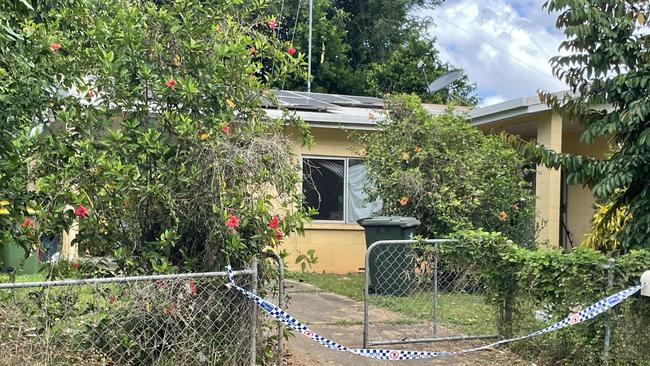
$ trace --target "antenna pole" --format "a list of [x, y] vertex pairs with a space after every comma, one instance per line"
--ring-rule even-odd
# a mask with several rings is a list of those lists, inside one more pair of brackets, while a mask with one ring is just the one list
[[312, 36], [313, 14], [313, 0], [309, 0], [309, 25], [308, 30], [309, 28], [308, 39], [308, 71], [307, 88], [307, 92], [311, 92], [312, 67]]

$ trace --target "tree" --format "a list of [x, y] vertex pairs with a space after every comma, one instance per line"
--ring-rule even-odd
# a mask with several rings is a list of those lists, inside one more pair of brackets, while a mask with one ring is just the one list
[[612, 141], [614, 148], [610, 155], [603, 160], [555, 152], [535, 144], [519, 145], [525, 154], [537, 162], [547, 166], [566, 170], [568, 183], [581, 184], [590, 188], [597, 199], [608, 205], [608, 210], [599, 222], [605, 223], [612, 222], [623, 208], [629, 220], [621, 234], [621, 250], [637, 247], [648, 247], [650, 242], [650, 145], [650, 106], [647, 101], [650, 90], [650, 68], [648, 63], [650, 39], [647, 34], [646, 16], [649, 5], [647, 1], [633, 1], [629, 0], [577, 2], [568, 0], [552, 0], [545, 3], [545, 7], [551, 12], [561, 12], [556, 23], [568, 38], [560, 45], [568, 54], [551, 58], [554, 74], [566, 82], [574, 94], [560, 95], [544, 92], [540, 93], [540, 98], [566, 119], [578, 121], [583, 127], [581, 142], [592, 143], [597, 137], [605, 137]]
[[365, 147], [360, 155], [367, 155], [365, 159], [369, 180], [368, 191], [371, 198], [380, 197], [383, 202], [383, 213], [412, 216], [421, 220], [420, 234], [433, 238], [449, 235], [459, 230], [482, 228], [489, 231], [499, 231], [521, 245], [533, 246], [534, 199], [529, 184], [523, 180], [525, 161], [514, 149], [504, 146], [497, 137], [486, 135], [468, 125], [461, 113], [450, 110], [443, 114], [435, 116], [421, 106], [419, 99], [413, 96], [400, 96], [387, 99], [386, 118], [377, 122], [378, 132], [359, 136], [359, 142]]
[[[313, 55], [312, 67], [313, 73], [312, 91], [359, 95], [374, 95], [380, 97], [387, 93], [416, 93], [427, 102], [442, 102], [447, 93], [443, 92], [432, 95], [426, 91], [427, 82], [455, 67], [439, 61], [434, 40], [422, 36], [432, 24], [413, 15], [417, 9], [434, 7], [443, 2], [438, 0], [363, 0], [359, 1], [339, 0], [314, 0]], [[286, 0], [275, 8], [281, 20], [279, 31], [280, 36], [292, 42], [298, 50], [306, 55], [308, 46], [307, 8], [303, 0]], [[475, 103], [474, 88], [466, 76], [453, 84], [452, 89], [463, 104]], [[305, 80], [287, 80], [275, 85], [291, 89], [305, 89]], [[424, 69], [418, 68], [417, 64], [424, 64]]]
[[[429, 83], [453, 69], [451, 65], [440, 62], [434, 41], [421, 38], [414, 33], [411, 39], [407, 40], [403, 47], [395, 49], [385, 62], [373, 63], [368, 73], [368, 91], [374, 95], [379, 95], [397, 93], [412, 93], [418, 95], [423, 101], [444, 104], [448, 101], [448, 88], [430, 94], [427, 89]], [[455, 102], [472, 105], [478, 102], [477, 97], [473, 94], [474, 86], [470, 84], [468, 76], [464, 73], [461, 78], [453, 83], [450, 90]]]
[[[3, 88], [0, 92], [0, 125], [11, 130], [4, 152], [14, 166], [2, 164], [0, 199], [10, 201], [11, 217], [1, 222], [0, 231], [13, 238], [25, 231], [20, 220], [31, 218], [39, 232], [57, 234], [77, 221], [81, 231], [76, 244], [96, 255], [112, 253], [124, 271], [134, 272], [167, 272], [181, 266], [187, 269], [213, 269], [228, 261], [245, 261], [266, 247], [278, 245], [287, 233], [301, 229], [304, 212], [282, 207], [302, 207], [295, 187], [301, 176], [294, 164], [288, 138], [283, 133], [284, 123], [269, 119], [261, 107], [263, 100], [271, 98], [265, 86], [288, 74], [302, 74], [303, 60], [286, 52], [290, 45], [276, 38], [268, 24], [271, 16], [258, 4], [216, 0], [184, 0], [157, 4], [135, 0], [66, 0], [32, 4], [19, 2], [7, 13], [11, 29], [2, 30], [0, 67]], [[37, 192], [26, 192], [26, 182], [33, 179]], [[35, 209], [33, 215], [24, 209], [25, 201]], [[295, 121], [295, 125], [304, 131], [305, 124]], [[276, 66], [270, 71], [264, 68], [269, 64]]]

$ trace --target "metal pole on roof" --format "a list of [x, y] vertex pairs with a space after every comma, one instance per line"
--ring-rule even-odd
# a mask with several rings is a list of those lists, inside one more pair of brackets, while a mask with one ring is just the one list
[[312, 36], [313, 14], [313, 0], [309, 0], [309, 22], [308, 45], [308, 71], [307, 88], [307, 92], [311, 92], [312, 65]]

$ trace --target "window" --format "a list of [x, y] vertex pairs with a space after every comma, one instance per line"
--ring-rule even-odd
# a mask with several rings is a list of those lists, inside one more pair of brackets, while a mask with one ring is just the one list
[[305, 197], [305, 205], [317, 209], [319, 214], [313, 216], [314, 220], [338, 221], [353, 223], [359, 219], [371, 216], [374, 212], [381, 208], [381, 201], [368, 203], [364, 188], [366, 181], [366, 170], [362, 160], [353, 158], [329, 158], [307, 157], [303, 159], [303, 193]]

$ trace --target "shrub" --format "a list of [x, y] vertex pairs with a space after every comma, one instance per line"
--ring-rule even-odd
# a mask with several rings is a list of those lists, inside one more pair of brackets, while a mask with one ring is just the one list
[[423, 221], [419, 234], [430, 237], [440, 237], [461, 229], [482, 228], [488, 231], [499, 231], [518, 242], [532, 245], [534, 238], [534, 199], [528, 183], [524, 180], [525, 162], [513, 149], [505, 147], [496, 137], [488, 136], [470, 126], [460, 112], [451, 110], [435, 117], [423, 107], [417, 97], [409, 96], [387, 98], [386, 118], [377, 122], [378, 132], [358, 137], [367, 152], [366, 162], [368, 169], [369, 184], [368, 189], [372, 197], [379, 196], [383, 201], [383, 213], [413, 216]]
[[[634, 250], [616, 258], [613, 274], [613, 287], [608, 286], [608, 258], [596, 250], [584, 247], [568, 252], [560, 250], [530, 250], [507, 242], [502, 234], [477, 231], [464, 231], [452, 235], [459, 240], [453, 250], [442, 254], [446, 263], [462, 266], [471, 263], [476, 264], [487, 290], [488, 300], [500, 308], [498, 320], [500, 333], [505, 336], [528, 334], [583, 308], [608, 295], [637, 283], [642, 272], [650, 268], [650, 252], [646, 250]], [[526, 341], [514, 343], [510, 347], [526, 357], [545, 364], [593, 365], [603, 363], [603, 343], [607, 314], [583, 324]], [[633, 297], [618, 306], [610, 313], [613, 326], [612, 346], [609, 361], [618, 364], [644, 364], [650, 362], [650, 338], [645, 330], [650, 324], [650, 302], [647, 298]], [[539, 319], [540, 312], [548, 318], [548, 323]]]
[[[168, 272], [181, 265], [189, 269], [221, 267], [224, 262], [245, 261], [266, 246], [278, 244], [284, 234], [300, 229], [304, 214], [299, 210], [280, 212], [281, 207], [301, 207], [295, 188], [300, 176], [280, 121], [270, 120], [260, 106], [272, 100], [265, 85], [289, 74], [302, 75], [302, 55], [289, 56], [286, 51], [290, 44], [281, 42], [265, 24], [271, 17], [264, 7], [266, 2], [199, 1], [192, 0], [155, 3], [130, 0], [51, 1], [33, 8], [19, 1], [4, 15], [9, 25], [1, 36], [0, 76], [3, 80], [0, 92], [1, 126], [15, 124], [9, 136], [8, 162], [0, 168], [1, 199], [10, 199], [12, 207], [24, 207], [10, 220], [1, 221], [0, 231], [12, 232], [26, 215], [24, 205], [34, 204], [40, 233], [58, 233], [71, 227], [76, 219], [81, 230], [76, 243], [93, 255], [114, 254], [121, 268], [133, 272]], [[281, 216], [277, 228], [266, 225], [275, 214]], [[38, 192], [25, 192], [26, 183], [32, 179]], [[305, 131], [304, 124], [294, 120], [296, 126]]]

